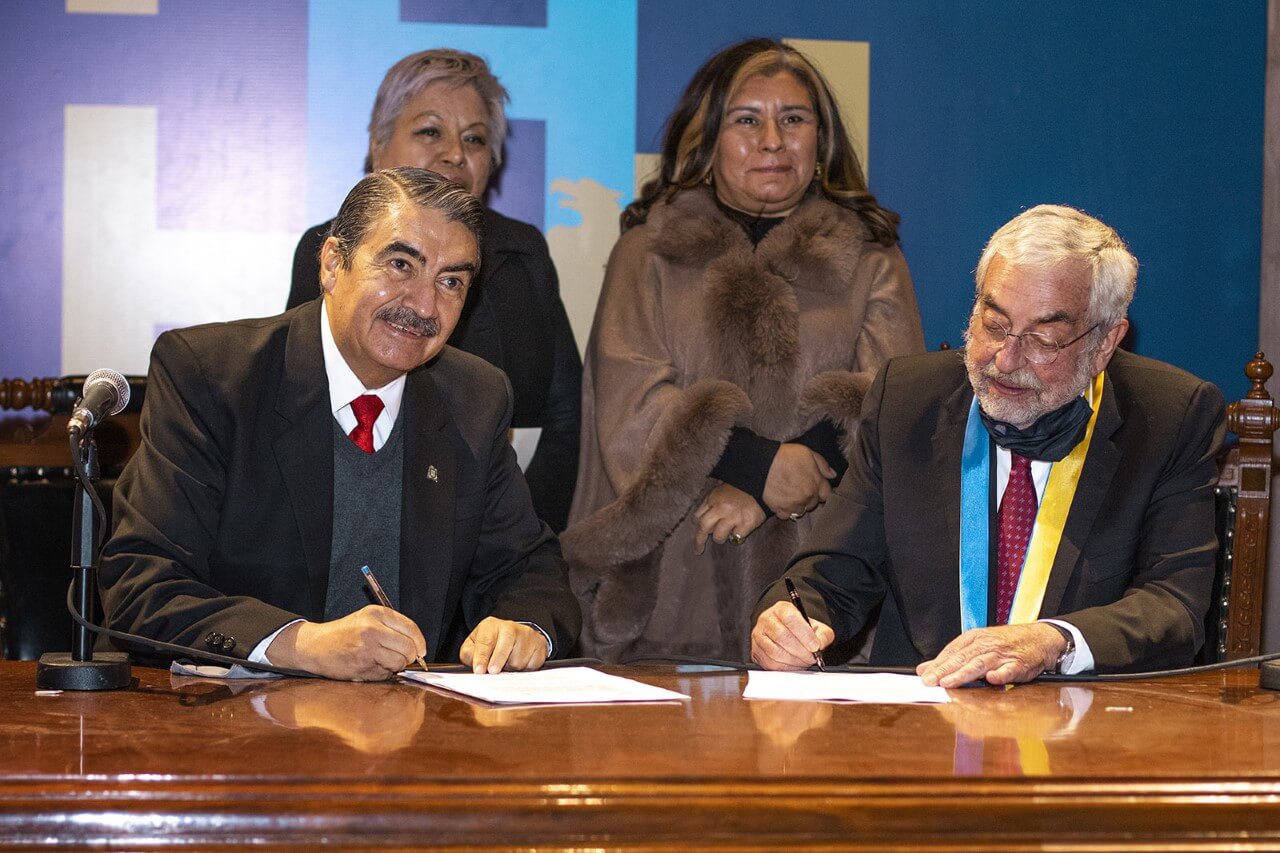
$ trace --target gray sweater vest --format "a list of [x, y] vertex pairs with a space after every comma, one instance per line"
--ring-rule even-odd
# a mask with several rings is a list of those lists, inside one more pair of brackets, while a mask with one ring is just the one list
[[402, 416], [397, 419], [385, 445], [374, 454], [367, 454], [355, 445], [334, 420], [334, 486], [331, 560], [324, 619], [330, 621], [352, 613], [376, 601], [367, 590], [360, 568], [368, 564], [395, 608], [399, 609], [400, 541], [404, 446]]

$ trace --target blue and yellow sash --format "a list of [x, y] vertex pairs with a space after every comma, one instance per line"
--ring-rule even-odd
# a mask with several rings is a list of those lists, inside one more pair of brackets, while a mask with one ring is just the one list
[[[1064, 459], [1052, 465], [1049, 478], [1039, 507], [1010, 613], [1009, 624], [1029, 623], [1038, 618], [1049, 576], [1091, 442], [1100, 406], [1105, 373], [1099, 373], [1087, 390], [1087, 399], [1092, 411], [1084, 437]], [[978, 414], [979, 405], [976, 395], [971, 405], [964, 438], [961, 478], [960, 572], [961, 624], [964, 631], [987, 625], [990, 546], [989, 532], [990, 440]]]

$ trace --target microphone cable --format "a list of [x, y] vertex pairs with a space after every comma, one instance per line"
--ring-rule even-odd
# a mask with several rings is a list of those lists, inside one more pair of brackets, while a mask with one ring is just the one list
[[93, 506], [96, 523], [93, 550], [94, 555], [99, 553], [102, 544], [107, 516], [106, 509], [91, 480], [91, 472], [87, 470], [87, 460], [81, 459], [81, 434], [77, 432], [68, 432], [68, 440], [72, 462], [72, 469], [83, 490], [89, 495]]
[[[1280, 651], [1229, 661], [1152, 671], [1121, 673], [1083, 673], [1072, 675], [1053, 673], [1043, 673], [1032, 680], [1059, 683], [1121, 682], [1151, 680], [1255, 666], [1280, 659]], [[669, 664], [720, 668], [739, 671], [764, 671], [758, 664], [718, 659], [679, 655], [635, 655], [620, 660], [621, 665], [646, 664]], [[856, 673], [917, 674], [914, 666], [884, 666], [865, 664], [846, 664], [842, 665], [827, 665], [827, 672]], [[986, 681], [974, 681], [975, 685], [987, 685]]]
[[[77, 624], [94, 634], [116, 640], [122, 640], [173, 656], [187, 658], [229, 666], [239, 666], [244, 669], [300, 678], [323, 678], [314, 673], [223, 655], [182, 645], [164, 642], [126, 632], [117, 631], [91, 622], [75, 607], [75, 583], [74, 578], [68, 587], [66, 602], [68, 611]], [[85, 492], [89, 495], [97, 521], [93, 545], [95, 554], [99, 552], [104, 538], [107, 514], [103, 503], [81, 458], [81, 435], [77, 432], [69, 432], [68, 437], [75, 475]], [[604, 663], [597, 658], [571, 658], [544, 662], [543, 668], [598, 664]], [[470, 672], [470, 667], [459, 663], [434, 665], [427, 671], [442, 672]]]
[[[244, 669], [302, 678], [324, 678], [314, 673], [263, 663], [258, 663], [176, 644], [156, 640], [131, 633], [118, 631], [94, 624], [79, 613], [74, 604], [74, 583], [68, 587], [67, 608], [73, 619], [80, 625], [95, 634], [142, 645], [154, 650], [169, 654], [227, 666], [239, 666]], [[540, 668], [545, 669], [578, 666], [603, 665], [599, 658], [580, 657], [545, 661]], [[429, 665], [428, 672], [471, 672], [471, 668], [463, 663]]]
[[185, 646], [156, 640], [126, 632], [117, 631], [92, 623], [76, 609], [74, 601], [74, 583], [69, 586], [66, 603], [68, 610], [74, 621], [92, 633], [115, 640], [121, 640], [145, 646], [153, 650], [162, 652], [169, 655], [187, 657], [206, 662], [211, 662], [227, 666], [236, 666], [255, 671], [260, 671], [295, 677], [316, 678], [321, 677], [312, 673], [263, 663], [255, 663], [247, 660], [214, 653]]
[[1145, 672], [1113, 673], [1066, 675], [1057, 673], [1045, 673], [1038, 677], [1049, 682], [1122, 682], [1159, 679], [1261, 665], [1273, 661], [1280, 659], [1280, 653], [1269, 653], [1234, 660]]
[[[66, 602], [68, 611], [77, 624], [94, 634], [131, 642], [171, 655], [178, 655], [228, 666], [238, 665], [247, 669], [297, 677], [318, 677], [311, 673], [262, 663], [255, 663], [185, 646], [158, 641], [125, 632], [120, 632], [91, 623], [75, 606], [75, 579], [68, 586]], [[93, 549], [94, 555], [100, 552], [104, 536], [107, 516], [105, 507], [91, 479], [91, 474], [81, 456], [81, 434], [73, 431], [68, 436], [74, 473], [82, 488], [90, 497], [96, 519]]]

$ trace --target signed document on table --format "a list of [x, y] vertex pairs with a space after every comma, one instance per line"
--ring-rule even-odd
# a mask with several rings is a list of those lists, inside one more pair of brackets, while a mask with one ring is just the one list
[[630, 679], [603, 673], [588, 667], [562, 667], [528, 672], [505, 672], [494, 674], [450, 673], [407, 670], [399, 674], [402, 678], [494, 704], [580, 704], [671, 701], [688, 700], [689, 696]]
[[837, 701], [888, 704], [929, 704], [946, 703], [950, 701], [947, 691], [940, 687], [925, 687], [918, 676], [886, 673], [788, 672], [764, 671], [750, 671], [743, 697], [747, 699], [789, 700], [796, 701]]

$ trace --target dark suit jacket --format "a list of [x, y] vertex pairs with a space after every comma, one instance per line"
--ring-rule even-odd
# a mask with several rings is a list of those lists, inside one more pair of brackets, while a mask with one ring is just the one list
[[[541, 427], [542, 431], [537, 450], [525, 474], [538, 515], [559, 533], [566, 525], [576, 479], [579, 453], [582, 363], [558, 289], [558, 278], [544, 239], [536, 228], [486, 208], [480, 273], [471, 286], [459, 324], [449, 340], [452, 346], [480, 357], [507, 373], [515, 393], [512, 427]], [[319, 253], [332, 221], [310, 228], [300, 240], [295, 253], [288, 309], [313, 300], [319, 295]]]
[[[104, 607], [111, 627], [157, 639], [245, 656], [266, 636], [298, 616], [322, 621], [329, 573], [332, 529], [334, 432], [320, 338], [320, 301], [275, 317], [166, 332], [155, 342], [141, 422], [142, 443], [116, 484], [114, 534], [104, 551], [100, 574]], [[400, 607], [424, 632], [430, 660], [454, 660], [468, 630], [486, 615], [537, 623], [551, 635], [557, 655], [567, 654], [575, 644], [581, 620], [555, 536], [537, 519], [506, 436], [512, 403], [505, 376], [479, 359], [447, 347], [436, 360], [409, 373], [399, 417], [406, 420], [401, 524]]]
[[[1208, 607], [1216, 546], [1212, 489], [1217, 476], [1215, 458], [1224, 437], [1223, 399], [1215, 387], [1169, 365], [1118, 350], [1109, 366], [1095, 432], [1043, 600], [1040, 617], [1058, 616], [1080, 628], [1100, 670], [1141, 670], [1189, 664], [1203, 640], [1203, 618]], [[962, 444], [972, 393], [958, 350], [892, 360], [880, 374], [864, 403], [853, 464], [787, 570], [803, 594], [810, 617], [832, 625], [840, 641], [853, 635], [884, 599], [872, 649], [872, 663], [909, 666], [931, 658], [960, 633], [958, 564], [960, 479]], [[766, 592], [756, 612], [787, 598], [780, 581]]]

